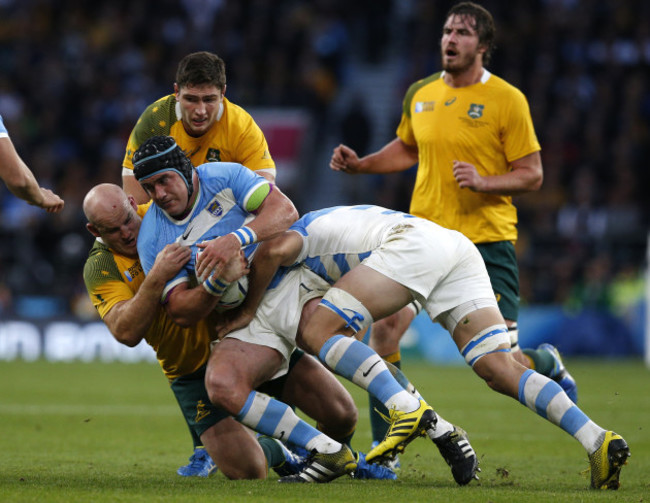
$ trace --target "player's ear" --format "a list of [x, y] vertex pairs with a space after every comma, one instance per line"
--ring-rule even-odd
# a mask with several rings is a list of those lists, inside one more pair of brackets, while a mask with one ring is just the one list
[[138, 207], [137, 203], [135, 199], [132, 195], [129, 195], [128, 198], [129, 204], [137, 213]]
[[94, 236], [97, 237], [101, 237], [99, 232], [96, 227], [92, 224], [91, 223], [87, 223], [86, 226], [87, 230]]
[[227, 85], [224, 85], [222, 89], [222, 97], [224, 97], [226, 93], [226, 91]]
[[179, 97], [180, 89], [177, 83], [175, 82], [173, 85], [174, 93], [176, 97], [176, 98], [178, 102]]

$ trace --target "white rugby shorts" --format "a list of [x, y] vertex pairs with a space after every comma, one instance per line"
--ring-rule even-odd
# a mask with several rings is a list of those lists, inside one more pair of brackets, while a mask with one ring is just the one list
[[461, 233], [443, 228], [423, 219], [412, 219], [407, 222], [393, 227], [387, 234], [381, 246], [372, 252], [362, 263], [408, 288], [433, 320], [441, 313], [473, 300], [495, 297], [484, 262], [479, 252], [472, 242]]
[[327, 282], [305, 267], [301, 266], [289, 272], [276, 287], [266, 292], [254, 318], [248, 326], [228, 334], [226, 338], [234, 338], [249, 343], [270, 347], [277, 350], [283, 357], [283, 365], [273, 377], [274, 379], [287, 373], [290, 357], [296, 346], [296, 336], [303, 306], [308, 301], [314, 298], [323, 296], [331, 286]]

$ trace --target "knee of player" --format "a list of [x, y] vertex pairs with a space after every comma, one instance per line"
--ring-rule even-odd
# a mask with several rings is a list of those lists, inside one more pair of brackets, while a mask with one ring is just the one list
[[510, 340], [507, 329], [504, 324], [495, 324], [482, 329], [467, 342], [463, 346], [460, 351], [466, 362], [469, 365], [474, 369], [476, 373], [487, 381], [491, 381], [504, 371], [504, 367], [498, 363], [512, 360], [510, 353]]
[[219, 465], [219, 468], [226, 477], [231, 480], [246, 480], [265, 479], [267, 476], [267, 470], [264, 458], [259, 462], [255, 463], [253, 462], [249, 463], [244, 466], [238, 466], [242, 464], [235, 463], [231, 464]]
[[222, 401], [223, 395], [223, 390], [219, 384], [218, 380], [213, 376], [209, 374], [206, 374], [206, 381], [205, 379], [206, 391], [212, 404], [220, 406]]
[[219, 465], [219, 468], [227, 479], [232, 480], [246, 480], [265, 479], [267, 475], [266, 463], [256, 466], [244, 467], [243, 469], [236, 466], [223, 465]]
[[506, 345], [501, 345], [501, 351], [489, 353], [481, 358], [473, 365], [473, 369], [477, 375], [483, 379], [490, 388], [497, 392], [516, 397], [519, 379], [523, 367], [515, 361]]
[[502, 380], [497, 372], [493, 372], [493, 369], [479, 370], [479, 366], [475, 366], [474, 369], [475, 373], [484, 380], [488, 387], [495, 391], [500, 392], [502, 389]]
[[416, 301], [413, 302], [387, 317], [377, 321], [372, 325], [371, 334], [371, 341], [379, 344], [390, 345], [396, 351], [399, 346], [399, 342], [404, 334], [419, 311], [420, 304]]
[[383, 356], [395, 353], [399, 351], [399, 346], [401, 338], [405, 332], [406, 329], [402, 330], [394, 324], [389, 322], [387, 318], [374, 322], [371, 328], [369, 344], [377, 353]]
[[241, 386], [237, 385], [236, 381], [226, 374], [215, 372], [206, 373], [205, 385], [211, 403], [224, 409], [231, 414], [237, 414], [244, 405], [248, 394], [241, 391]]
[[358, 421], [358, 411], [355, 403], [350, 394], [346, 392], [345, 394], [342, 393], [335, 397], [334, 402], [328, 409], [334, 422], [338, 425], [338, 429], [345, 430], [351, 430], [355, 428]]
[[318, 351], [327, 339], [338, 334], [350, 336], [363, 331], [373, 323], [373, 317], [365, 306], [351, 294], [339, 288], [332, 287], [322, 298], [316, 310], [308, 321], [302, 334], [302, 340], [314, 350]]
[[326, 335], [315, 326], [315, 328], [310, 330], [308, 326], [296, 335], [296, 344], [307, 353], [313, 355], [317, 356], [324, 343], [331, 335], [329, 334]]

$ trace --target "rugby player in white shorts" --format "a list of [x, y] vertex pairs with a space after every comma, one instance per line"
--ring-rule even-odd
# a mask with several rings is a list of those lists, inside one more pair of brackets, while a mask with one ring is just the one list
[[[414, 300], [419, 301], [432, 320], [437, 321], [448, 330], [465, 360], [492, 389], [516, 399], [539, 415], [555, 424], [578, 440], [588, 453], [591, 467], [591, 485], [595, 488], [617, 488], [620, 471], [631, 452], [622, 437], [597, 425], [575, 405], [556, 382], [519, 364], [511, 355], [508, 331], [498, 308], [484, 263], [476, 247], [463, 235], [423, 219], [375, 206], [351, 206], [324, 209], [306, 214], [281, 236], [267, 242], [258, 248], [254, 263], [256, 280], [250, 286], [249, 299], [254, 302], [256, 285], [264, 285], [279, 266], [305, 265], [333, 285], [325, 295], [297, 337], [298, 346], [317, 356], [330, 368], [381, 398], [393, 391], [382, 389], [386, 384], [380, 379], [387, 369], [376, 353], [351, 336], [369, 326], [373, 321], [390, 315]], [[403, 450], [406, 441], [397, 428], [411, 415], [389, 407], [392, 423], [384, 440], [366, 455], [368, 461], [385, 461]]]

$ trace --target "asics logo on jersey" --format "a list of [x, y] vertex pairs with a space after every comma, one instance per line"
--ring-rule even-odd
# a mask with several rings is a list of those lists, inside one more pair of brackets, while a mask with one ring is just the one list
[[188, 158], [190, 158], [200, 150], [200, 147], [196, 147], [193, 151], [189, 152], [190, 151], [183, 151]]
[[455, 102], [456, 101], [456, 97], [454, 97], [444, 102], [445, 106], [449, 106]]

